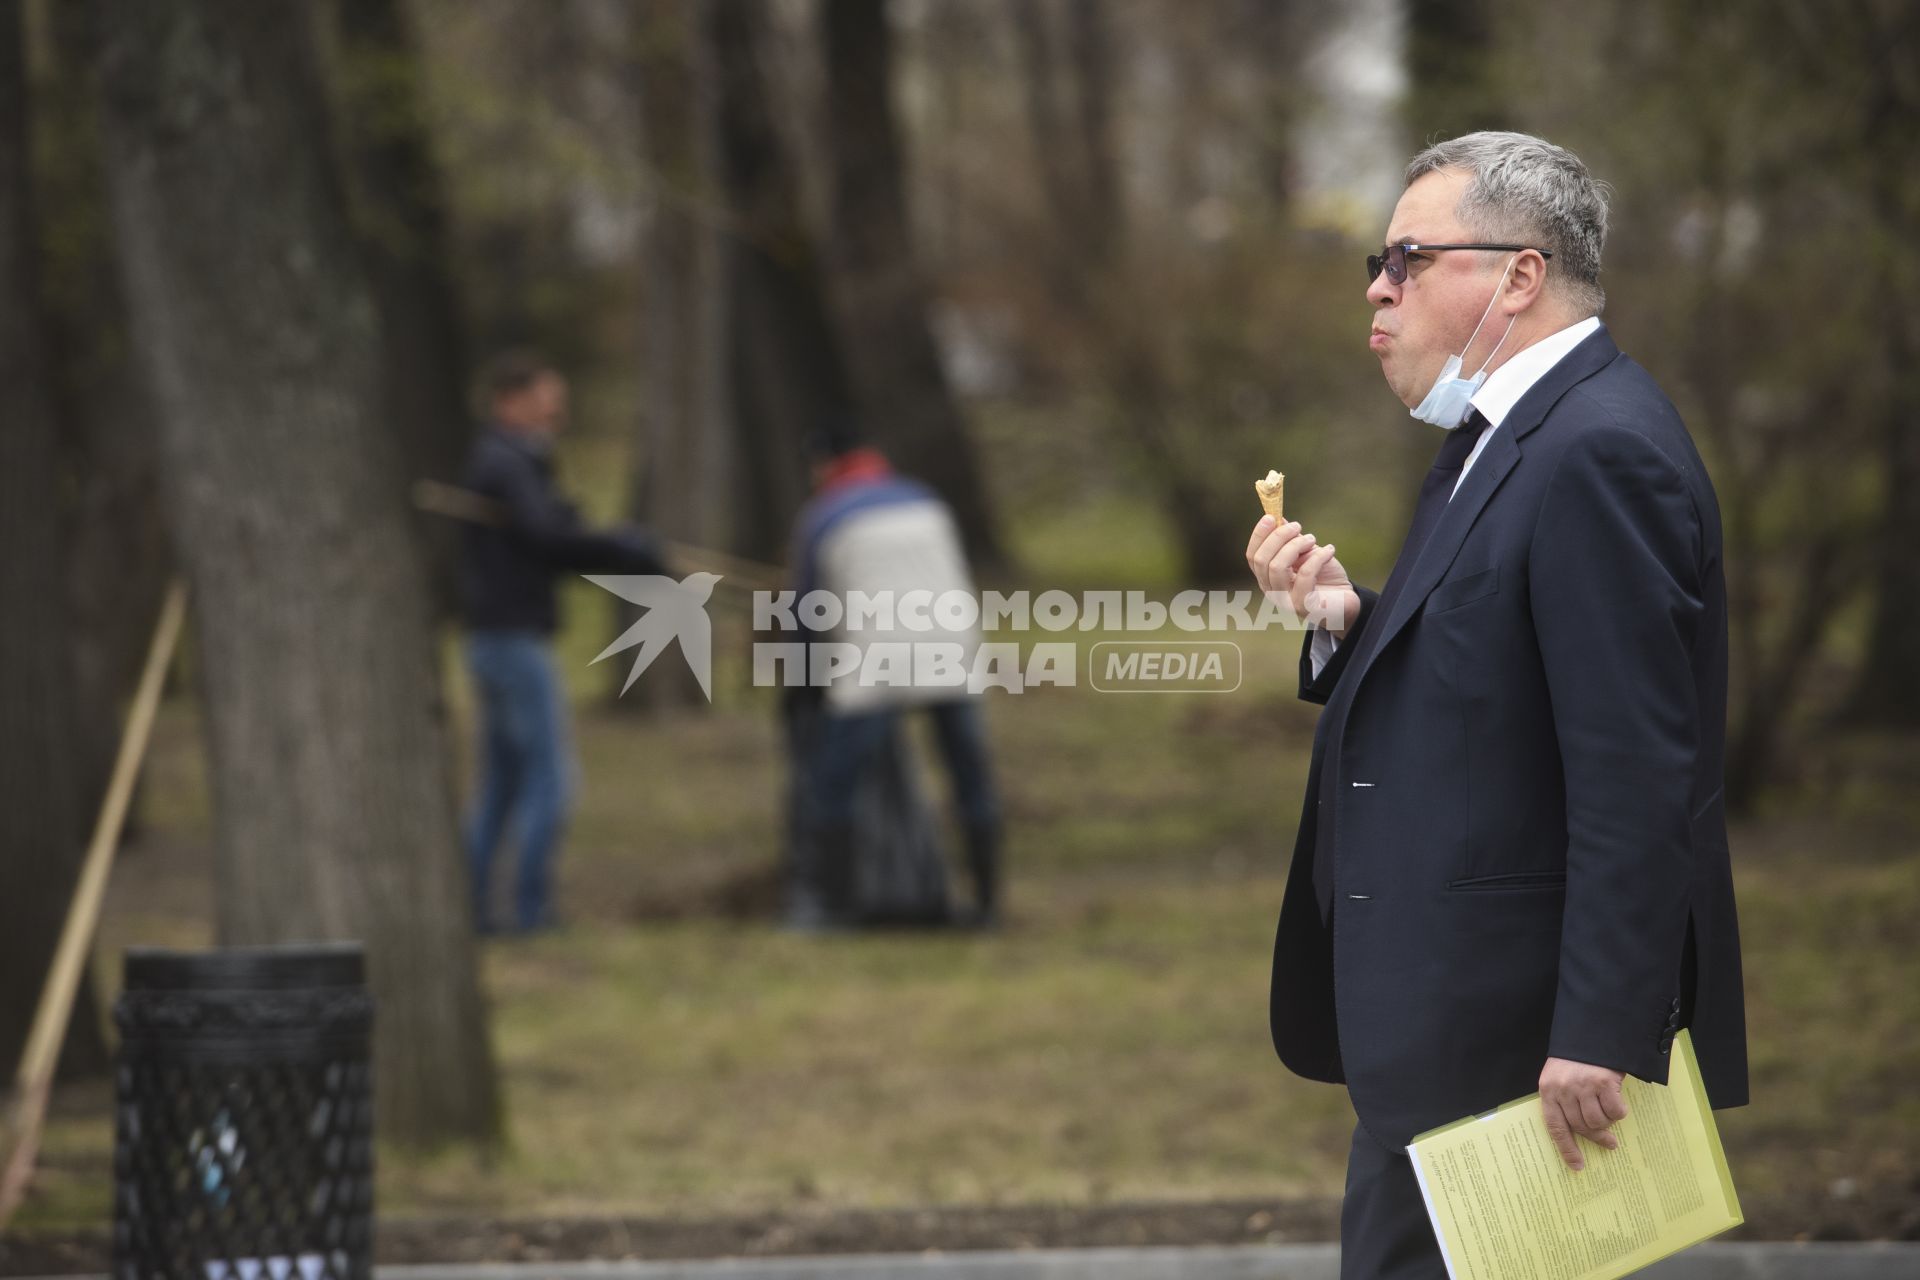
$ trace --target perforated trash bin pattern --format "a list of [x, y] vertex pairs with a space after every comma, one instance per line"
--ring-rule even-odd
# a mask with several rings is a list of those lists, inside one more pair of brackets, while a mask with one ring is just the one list
[[117, 1070], [114, 1280], [363, 1280], [371, 1275], [373, 1200], [371, 1030], [373, 1009], [358, 945], [328, 945], [192, 953], [132, 949], [126, 955], [124, 990], [114, 1009], [122, 1037]]

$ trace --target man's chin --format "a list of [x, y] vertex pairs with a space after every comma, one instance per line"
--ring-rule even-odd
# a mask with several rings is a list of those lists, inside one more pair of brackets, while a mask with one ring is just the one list
[[1424, 395], [1414, 395], [1410, 398], [1410, 392], [1396, 381], [1390, 372], [1383, 369], [1390, 391], [1410, 410], [1419, 403]]

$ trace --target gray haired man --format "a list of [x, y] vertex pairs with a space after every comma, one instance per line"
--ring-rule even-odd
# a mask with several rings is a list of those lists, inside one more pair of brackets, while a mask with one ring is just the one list
[[1269, 1020], [1281, 1060], [1303, 1077], [1347, 1084], [1356, 1113], [1342, 1222], [1343, 1278], [1446, 1276], [1404, 1148], [1414, 1134], [1538, 1089], [1546, 1125], [1569, 1168], [1581, 1171], [1589, 1145], [1615, 1147], [1625, 1075], [1663, 1083], [1675, 1031], [1690, 1027], [1712, 1106], [1742, 1105], [1748, 1091], [1740, 958], [1722, 798], [1727, 622], [1719, 514], [1711, 482], [1680, 417], [1647, 372], [1619, 351], [1599, 317], [1608, 195], [1571, 152], [1520, 133], [1478, 133], [1431, 147], [1412, 161], [1381, 252], [1369, 257], [1370, 345], [1392, 390], [1441, 442], [1395, 567], [1378, 592], [1351, 583], [1331, 544], [1265, 516], [1251, 533], [1246, 557], [1261, 589], [1308, 619], [1330, 619], [1302, 647], [1300, 696], [1323, 706], [1276, 944]]

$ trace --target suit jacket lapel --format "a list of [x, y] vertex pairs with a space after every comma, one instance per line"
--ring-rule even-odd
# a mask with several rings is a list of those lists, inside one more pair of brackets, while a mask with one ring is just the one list
[[1492, 429], [1481, 452], [1441, 516], [1390, 611], [1373, 624], [1383, 628], [1359, 670], [1347, 672], [1343, 679], [1357, 684], [1445, 575], [1477, 518], [1522, 456], [1520, 441], [1540, 424], [1553, 406], [1568, 390], [1608, 365], [1620, 355], [1604, 325], [1577, 346], [1533, 385], [1498, 427]]

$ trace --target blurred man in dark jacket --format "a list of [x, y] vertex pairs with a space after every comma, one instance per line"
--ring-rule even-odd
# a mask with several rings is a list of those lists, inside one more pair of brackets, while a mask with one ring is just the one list
[[551, 926], [551, 867], [570, 807], [573, 768], [565, 696], [549, 647], [557, 626], [556, 577], [567, 572], [664, 573], [656, 545], [635, 527], [606, 532], [589, 529], [554, 487], [552, 448], [567, 419], [568, 386], [562, 374], [530, 352], [508, 352], [492, 361], [483, 380], [489, 415], [467, 463], [465, 486], [496, 505], [499, 523], [469, 525], [464, 532], [460, 578], [468, 629], [467, 652], [481, 714], [481, 780], [466, 831], [476, 927], [485, 934], [497, 931], [491, 905], [491, 871], [498, 845], [511, 819], [520, 843], [514, 894], [514, 927], [523, 933]]

